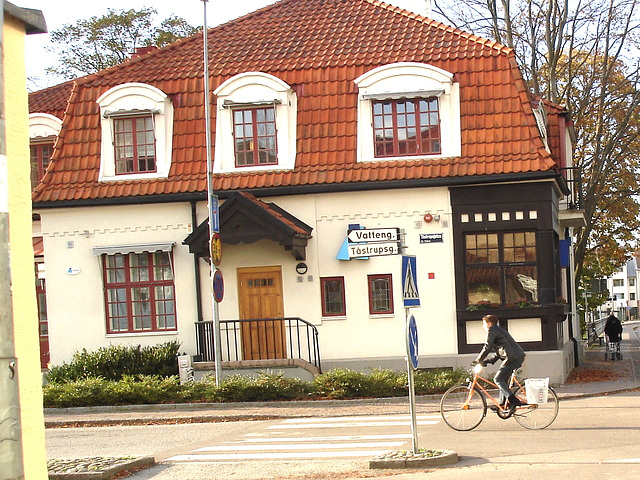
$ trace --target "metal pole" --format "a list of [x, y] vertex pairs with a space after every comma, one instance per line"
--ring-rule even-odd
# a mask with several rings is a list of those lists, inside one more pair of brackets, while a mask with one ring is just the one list
[[15, 355], [14, 332], [11, 287], [9, 224], [8, 178], [5, 129], [4, 82], [4, 40], [3, 36], [4, 18], [4, 2], [0, 0], [0, 480], [17, 480], [24, 479], [22, 440], [17, 362]]
[[410, 312], [409, 308], [405, 308], [405, 332], [407, 356], [408, 385], [409, 391], [410, 414], [411, 420], [412, 444], [412, 450], [414, 454], [419, 454], [418, 443], [417, 420], [416, 411], [415, 396], [414, 371], [410, 356], [409, 339], [409, 320]]
[[[213, 236], [214, 230], [214, 220], [213, 215], [214, 203], [217, 215], [217, 197], [213, 193], [213, 177], [211, 129], [209, 74], [209, 58], [207, 33], [208, 29], [207, 24], [207, 6], [208, 0], [203, 0], [203, 41], [204, 73], [204, 94], [205, 116], [206, 150], [207, 170], [207, 197], [209, 221], [209, 235], [210, 241]], [[211, 258], [210, 267], [210, 282], [211, 294], [210, 292], [213, 321], [214, 362], [216, 386], [220, 386], [221, 382], [221, 341], [218, 302], [214, 299], [213, 286], [213, 281], [216, 270], [216, 267]]]

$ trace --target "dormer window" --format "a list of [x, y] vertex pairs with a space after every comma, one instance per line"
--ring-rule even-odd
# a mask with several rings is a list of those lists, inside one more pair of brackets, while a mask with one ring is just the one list
[[248, 72], [234, 76], [220, 85], [214, 92], [217, 97], [216, 131], [214, 159], [214, 173], [227, 173], [236, 171], [286, 169], [293, 169], [295, 164], [297, 101], [296, 93], [288, 84], [274, 76], [259, 72]]
[[62, 121], [56, 117], [45, 113], [34, 113], [29, 115], [30, 145], [31, 185], [32, 191], [39, 183], [42, 179], [50, 162], [54, 147], [55, 142], [62, 126]]
[[151, 115], [144, 116], [117, 118], [113, 120], [115, 133], [114, 135], [115, 153], [116, 175], [135, 173], [147, 173], [156, 171], [155, 150], [155, 141], [153, 119]]
[[437, 96], [425, 99], [373, 101], [373, 120], [374, 150], [376, 158], [387, 157], [440, 154], [441, 150], [440, 137], [440, 125], [438, 103]]
[[103, 94], [96, 102], [100, 105], [102, 134], [100, 181], [106, 181], [151, 178], [163, 178], [168, 176], [171, 163], [173, 120], [173, 107], [169, 98], [165, 93], [153, 86], [139, 83], [129, 83], [114, 87]]
[[54, 139], [50, 139], [52, 140], [32, 141], [30, 146], [31, 174], [31, 185], [32, 191], [36, 187], [42, 179], [50, 162], [51, 156], [53, 152], [54, 143]]
[[358, 111], [358, 161], [373, 161], [381, 159], [404, 159], [408, 157], [431, 158], [461, 156], [460, 110], [459, 85], [453, 81], [453, 74], [427, 64], [405, 62], [383, 66], [369, 71], [355, 80], [359, 90]]
[[275, 107], [270, 107], [242, 109], [233, 110], [236, 167], [263, 165], [276, 165], [277, 161]]

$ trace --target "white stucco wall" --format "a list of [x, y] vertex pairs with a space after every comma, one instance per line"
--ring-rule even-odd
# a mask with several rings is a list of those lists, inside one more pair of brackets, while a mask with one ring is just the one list
[[[41, 228], [44, 239], [51, 362], [55, 364], [70, 360], [74, 352], [82, 348], [90, 350], [113, 343], [151, 345], [177, 339], [182, 342], [182, 350], [193, 352], [195, 343], [193, 323], [196, 317], [195, 288], [192, 256], [182, 242], [191, 230], [190, 222], [191, 216], [188, 204], [113, 206], [47, 210], [42, 213]], [[102, 284], [102, 273], [98, 258], [92, 252], [93, 247], [117, 245], [151, 243], [155, 242], [176, 242], [173, 251], [178, 332], [161, 333], [115, 334], [107, 335]], [[71, 268], [80, 270], [73, 276], [66, 273]]]

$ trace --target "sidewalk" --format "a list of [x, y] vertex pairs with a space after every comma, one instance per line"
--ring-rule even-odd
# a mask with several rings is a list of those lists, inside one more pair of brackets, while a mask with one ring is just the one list
[[[61, 409], [45, 409], [45, 423], [48, 428], [82, 426], [96, 426], [138, 424], [219, 422], [297, 417], [317, 417], [388, 414], [403, 414], [408, 412], [408, 398], [395, 398], [330, 401], [250, 402], [246, 403], [143, 405], [112, 407], [92, 407]], [[580, 382], [562, 385], [554, 388], [561, 400], [608, 394], [640, 388], [637, 377], [640, 366], [640, 352], [623, 352], [623, 361], [604, 361], [605, 346], [595, 346], [587, 349], [585, 365], [578, 367], [574, 373]], [[440, 395], [417, 397], [418, 414], [437, 411]]]

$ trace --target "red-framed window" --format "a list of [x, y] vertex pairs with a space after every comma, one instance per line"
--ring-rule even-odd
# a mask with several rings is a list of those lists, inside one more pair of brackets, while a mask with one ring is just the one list
[[148, 331], [167, 331], [176, 330], [175, 293], [170, 253], [161, 251], [151, 252], [108, 255], [103, 255], [103, 269], [105, 289], [107, 318], [107, 333], [130, 333]]
[[53, 151], [54, 141], [53, 141], [31, 143], [30, 148], [31, 172], [31, 187], [33, 191], [42, 179], [50, 162]]
[[345, 287], [344, 282], [344, 277], [325, 277], [320, 279], [322, 300], [322, 315], [327, 317], [332, 316], [342, 316], [346, 315]]
[[235, 155], [235, 163], [237, 167], [263, 165], [277, 165], [276, 123], [274, 106], [257, 108], [239, 109], [233, 111]]
[[156, 171], [155, 135], [153, 118], [150, 116], [141, 116], [118, 118], [114, 118], [114, 136], [115, 158], [116, 174], [147, 173]]
[[392, 314], [394, 310], [393, 305], [393, 299], [392, 274], [378, 274], [376, 275], [368, 275], [368, 284], [369, 310], [370, 314]]
[[373, 103], [374, 147], [375, 157], [388, 157], [441, 154], [441, 145], [440, 122], [437, 96], [429, 99], [410, 99], [375, 101]]

